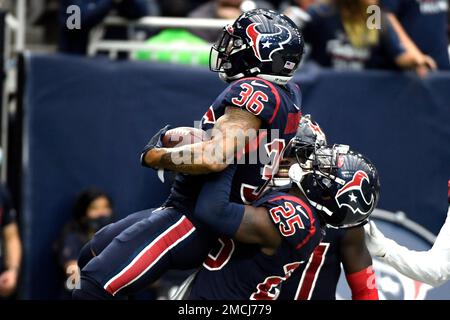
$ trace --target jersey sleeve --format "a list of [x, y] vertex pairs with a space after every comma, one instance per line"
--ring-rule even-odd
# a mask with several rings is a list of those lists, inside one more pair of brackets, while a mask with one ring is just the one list
[[321, 233], [319, 225], [313, 213], [313, 209], [299, 198], [289, 195], [276, 195], [275, 197], [269, 198], [263, 205], [268, 209], [270, 217], [273, 222], [278, 229], [282, 237], [286, 240], [289, 245], [297, 250], [309, 248], [307, 251], [311, 250], [319, 243], [318, 238], [321, 238]]
[[247, 111], [261, 119], [265, 123], [271, 124], [275, 118], [280, 106], [280, 96], [278, 91], [276, 85], [266, 80], [258, 78], [247, 78], [233, 82], [228, 87], [221, 103], [226, 106], [236, 107]]

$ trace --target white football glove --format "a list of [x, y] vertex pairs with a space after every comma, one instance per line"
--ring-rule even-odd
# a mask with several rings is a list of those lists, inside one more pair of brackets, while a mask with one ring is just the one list
[[383, 257], [386, 255], [389, 243], [389, 239], [387, 239], [379, 229], [378, 229], [373, 221], [370, 221], [368, 224], [364, 225], [365, 233], [365, 239], [367, 247], [372, 256]]

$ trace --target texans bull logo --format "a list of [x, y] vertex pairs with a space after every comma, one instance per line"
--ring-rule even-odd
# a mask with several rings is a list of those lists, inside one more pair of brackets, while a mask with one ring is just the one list
[[251, 45], [253, 49], [255, 56], [262, 62], [267, 62], [272, 61], [272, 54], [277, 51], [283, 49], [283, 45], [289, 42], [292, 37], [290, 31], [286, 27], [276, 24], [274, 25], [280, 30], [276, 33], [264, 34], [258, 31], [257, 27], [261, 23], [252, 23], [247, 27], [246, 32], [247, 36], [251, 39]]
[[358, 212], [363, 215], [368, 214], [371, 210], [374, 203], [374, 197], [372, 194], [370, 201], [367, 200], [362, 192], [362, 185], [365, 179], [369, 183], [369, 177], [364, 171], [358, 170], [354, 175], [351, 181], [344, 185], [337, 193], [335, 198], [338, 204], [339, 208], [346, 206], [354, 213]]

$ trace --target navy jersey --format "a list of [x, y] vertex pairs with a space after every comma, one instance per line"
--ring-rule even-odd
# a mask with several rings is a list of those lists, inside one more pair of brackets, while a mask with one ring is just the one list
[[311, 49], [310, 58], [319, 64], [325, 67], [331, 67], [337, 69], [348, 69], [357, 70], [361, 69], [382, 68], [389, 69], [396, 68], [394, 62], [397, 57], [405, 51], [397, 35], [388, 20], [382, 15], [381, 28], [379, 32], [379, 40], [377, 44], [370, 47], [364, 47], [358, 48], [352, 45], [347, 35], [339, 13], [333, 5], [313, 5], [308, 11], [312, 19], [304, 26], [302, 31], [306, 42], [310, 45]]
[[393, 13], [394, 13], [413, 42], [418, 46], [421, 51], [430, 56], [436, 61], [439, 69], [450, 70], [450, 63], [448, 51], [448, 38], [447, 34], [448, 20], [448, 0], [381, 0], [382, 8]]
[[321, 242], [314, 250], [306, 263], [301, 265], [292, 275], [283, 287], [283, 289], [280, 295], [280, 299], [287, 300], [336, 300], [336, 290], [341, 272], [341, 240], [345, 234], [345, 229], [338, 229], [326, 228], [326, 233]]
[[322, 230], [317, 215], [313, 208], [297, 197], [281, 192], [273, 191], [259, 198], [253, 205], [266, 207], [273, 223], [279, 231], [282, 238], [281, 244], [273, 255], [267, 255], [262, 252], [260, 246], [239, 243], [229, 239], [220, 239], [220, 246], [212, 250], [197, 275], [193, 284], [189, 299], [233, 299], [272, 300], [277, 299], [284, 283], [298, 267], [307, 262], [310, 255], [322, 238]]
[[[277, 168], [277, 163], [281, 156], [281, 152], [286, 145], [295, 135], [301, 115], [300, 109], [301, 103], [301, 94], [299, 88], [296, 84], [289, 84], [281, 86], [259, 78], [244, 78], [231, 83], [216, 99], [203, 116], [201, 122], [201, 129], [206, 130], [212, 129], [218, 118], [224, 115], [226, 107], [236, 107], [248, 111], [262, 120], [261, 128], [256, 138], [247, 145], [246, 149], [241, 153], [238, 161], [245, 161], [244, 165], [240, 164], [234, 177], [231, 194], [231, 201], [238, 203], [251, 203], [261, 192], [265, 184], [270, 180], [273, 169]], [[205, 178], [205, 176], [191, 176], [183, 174], [177, 174], [168, 199], [165, 204], [186, 210], [188, 214], [193, 208]]]

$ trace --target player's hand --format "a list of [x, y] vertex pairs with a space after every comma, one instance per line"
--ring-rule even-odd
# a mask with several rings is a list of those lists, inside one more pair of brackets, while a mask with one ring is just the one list
[[379, 229], [378, 229], [373, 221], [370, 221], [368, 224], [364, 225], [365, 233], [365, 238], [367, 247], [370, 253], [375, 256], [380, 257], [385, 257], [387, 250], [387, 239]]
[[143, 155], [147, 152], [155, 148], [159, 148], [163, 147], [163, 144], [162, 139], [167, 131], [170, 130], [170, 125], [166, 125], [155, 134], [149, 141], [145, 147], [142, 152]]
[[17, 285], [18, 271], [14, 269], [10, 269], [0, 274], [0, 296], [5, 297], [7, 297], [11, 295], [15, 290]]
[[154, 168], [154, 166], [146, 160], [146, 156], [148, 152], [154, 149], [160, 148], [163, 147], [163, 142], [162, 140], [167, 131], [170, 129], [170, 125], [167, 125], [161, 129], [152, 137], [143, 150], [142, 150], [140, 159], [141, 165]]

